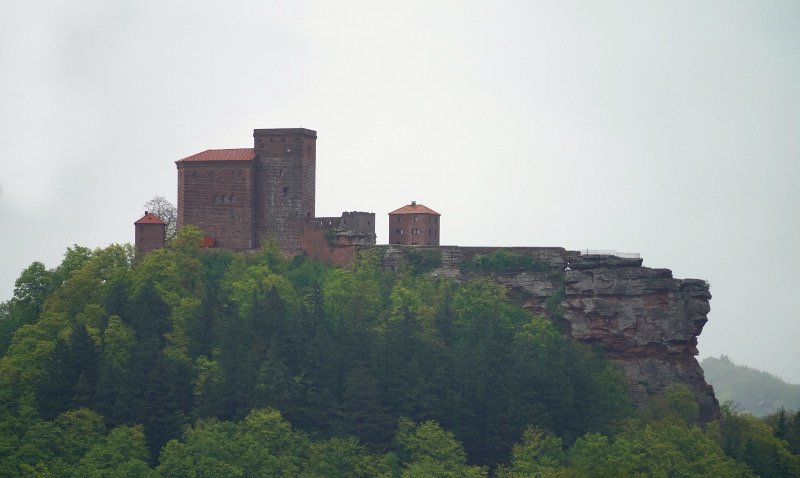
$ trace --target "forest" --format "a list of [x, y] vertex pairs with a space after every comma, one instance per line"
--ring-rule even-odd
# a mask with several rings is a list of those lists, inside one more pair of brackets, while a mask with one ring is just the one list
[[506, 291], [481, 270], [499, 258], [482, 258], [472, 280], [461, 282], [428, 275], [433, 260], [409, 253], [406, 265], [393, 272], [382, 269], [380, 249], [365, 250], [349, 269], [333, 268], [299, 256], [287, 260], [274, 245], [251, 253], [201, 249], [199, 230], [189, 227], [180, 230], [167, 247], [135, 259], [129, 244], [93, 250], [73, 245], [55, 269], [34, 261], [17, 279], [13, 298], [0, 304], [0, 477], [256, 477], [439, 477], [800, 476], [800, 412], [782, 410], [760, 420], [725, 403], [720, 421], [699, 424], [697, 404], [687, 388], [677, 383], [645, 407], [635, 407], [628, 397], [626, 379], [600, 351], [572, 341], [548, 317], [534, 316], [506, 299]]
[[800, 385], [787, 383], [778, 377], [763, 371], [742, 365], [738, 365], [732, 362], [729, 357], [723, 355], [719, 358], [707, 357], [701, 363], [707, 382], [713, 385], [717, 398], [721, 401], [730, 401], [736, 403], [737, 407], [756, 416], [765, 416], [770, 415], [781, 409], [800, 410]]

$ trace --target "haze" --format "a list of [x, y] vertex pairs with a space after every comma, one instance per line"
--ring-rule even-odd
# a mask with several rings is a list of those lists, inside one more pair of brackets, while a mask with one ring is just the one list
[[251, 147], [253, 128], [302, 127], [317, 130], [317, 216], [356, 210], [375, 211], [379, 244], [387, 242], [387, 212], [415, 200], [441, 212], [443, 245], [556, 246], [640, 252], [646, 266], [671, 268], [677, 278], [701, 277], [712, 283], [712, 310], [699, 344], [701, 357], [724, 355], [800, 384], [800, 304], [797, 299], [800, 246], [800, 2], [720, 1], [588, 2], [271, 2], [47, 1], [6, 3], [0, 22], [0, 271], [0, 300], [10, 299], [18, 273], [36, 259], [54, 268], [70, 244], [97, 247], [133, 241], [133, 222], [141, 216], [143, 203], [158, 194], [176, 202], [176, 159], [210, 148]]

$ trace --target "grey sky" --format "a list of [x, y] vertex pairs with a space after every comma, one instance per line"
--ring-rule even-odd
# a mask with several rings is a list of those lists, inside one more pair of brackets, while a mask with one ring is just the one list
[[7, 1], [0, 19], [0, 226], [4, 243], [0, 251], [0, 301], [10, 297], [17, 274], [36, 259], [53, 268], [72, 243], [94, 247], [133, 240], [133, 223], [142, 213], [142, 204], [157, 194], [176, 201], [176, 159], [210, 148], [251, 146], [253, 128], [304, 127], [317, 130], [317, 215], [337, 215], [346, 209], [376, 212], [379, 243], [387, 241], [386, 213], [414, 199], [442, 213], [442, 243], [464, 245], [535, 245], [641, 252], [646, 266], [671, 268], [678, 278], [699, 277], [712, 283], [712, 313], [700, 341], [701, 356], [724, 354], [800, 384], [800, 306], [797, 275], [800, 268], [800, 1], [431, 2], [99, 1]]

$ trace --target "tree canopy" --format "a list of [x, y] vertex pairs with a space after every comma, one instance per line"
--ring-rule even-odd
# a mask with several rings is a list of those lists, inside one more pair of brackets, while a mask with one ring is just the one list
[[622, 375], [597, 351], [564, 338], [547, 318], [533, 316], [505, 299], [504, 288], [479, 274], [465, 283], [429, 276], [423, 266], [394, 273], [383, 271], [368, 253], [348, 269], [335, 269], [301, 257], [286, 259], [271, 245], [253, 254], [200, 250], [200, 231], [186, 227], [163, 249], [153, 251], [134, 264], [130, 245], [93, 250], [73, 246], [54, 270], [35, 262], [20, 274], [13, 298], [0, 306], [0, 476], [382, 476], [387, 477], [476, 476], [611, 476], [615, 470], [642, 476], [779, 476], [797, 476], [797, 416], [787, 413], [769, 423], [732, 413], [702, 430], [696, 424], [697, 405], [685, 389], [675, 388], [645, 410], [633, 411]]

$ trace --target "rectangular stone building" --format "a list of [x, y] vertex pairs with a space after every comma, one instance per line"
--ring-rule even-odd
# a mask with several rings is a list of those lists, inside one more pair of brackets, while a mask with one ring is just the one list
[[[323, 221], [315, 221], [315, 198], [316, 132], [308, 129], [292, 128], [288, 129], [254, 129], [254, 148], [207, 150], [177, 161], [178, 179], [178, 211], [177, 226], [196, 225], [218, 247], [230, 249], [257, 249], [265, 241], [274, 240], [286, 254], [298, 254], [313, 241], [304, 240], [304, 234], [324, 234]], [[375, 244], [374, 221], [370, 221], [368, 230], [359, 224], [359, 244], [371, 237], [371, 243]], [[344, 217], [339, 221], [327, 221], [329, 229], [342, 233], [347, 231], [340, 229], [349, 222]], [[339, 240], [348, 234], [337, 234]]]

